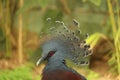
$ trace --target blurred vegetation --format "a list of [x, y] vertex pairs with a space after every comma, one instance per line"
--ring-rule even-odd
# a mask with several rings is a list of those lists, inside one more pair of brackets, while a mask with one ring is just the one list
[[[0, 0], [0, 75], [0, 80], [10, 80], [8, 79], [15, 80], [16, 78], [19, 80], [19, 78], [25, 80], [33, 80], [31, 72], [33, 72], [28, 68], [31, 66], [16, 68], [16, 66], [21, 65], [23, 65], [23, 63], [30, 62], [30, 58], [34, 59], [36, 61], [39, 57], [41, 50], [40, 51], [39, 46], [44, 39], [43, 39], [48, 32], [47, 31], [49, 27], [54, 26], [54, 24], [52, 23], [48, 23], [46, 22], [46, 18], [50, 17], [54, 21], [58, 20], [63, 21], [68, 25], [72, 25], [72, 20], [75, 19], [80, 22], [80, 28], [83, 34], [84, 33], [89, 33], [90, 35], [88, 39], [87, 38], [87, 43], [91, 44], [91, 48], [93, 49], [93, 54], [90, 59], [91, 64], [90, 62], [89, 70], [86, 70], [87, 73], [89, 72], [89, 74], [84, 73], [88, 76], [88, 80], [96, 80], [97, 76], [102, 74], [102, 76], [106, 73], [111, 74], [109, 75], [117, 77], [112, 79], [115, 80], [116, 79], [120, 80], [120, 1], [118, 0]], [[103, 70], [101, 69], [105, 69], [105, 71], [100, 71], [98, 70]], [[1, 70], [1, 69], [6, 68], [7, 70]], [[10, 68], [11, 69], [12, 67], [12, 70], [8, 70]], [[33, 54], [35, 54], [34, 58]], [[102, 80], [106, 80], [108, 79], [104, 79]], [[20, 74], [23, 73], [24, 71], [24, 74]], [[33, 79], [36, 80], [38, 79]]]
[[11, 70], [7, 69], [8, 70], [0, 70], [0, 80], [39, 80], [40, 78], [40, 76], [39, 75], [33, 79], [32, 72], [31, 74], [32, 70], [29, 66], [21, 66], [23, 67], [19, 67], [15, 69]]

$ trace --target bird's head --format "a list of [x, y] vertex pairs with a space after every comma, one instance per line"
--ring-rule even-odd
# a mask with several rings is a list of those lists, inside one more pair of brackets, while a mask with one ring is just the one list
[[41, 58], [37, 61], [36, 65], [38, 66], [42, 61], [46, 60], [51, 61], [49, 60], [54, 60], [54, 61], [66, 58], [68, 58], [74, 62], [74, 63], [81, 64], [88, 64], [88, 61], [86, 61], [86, 56], [87, 58], [90, 54], [91, 56], [92, 51], [91, 53], [90, 47], [87, 43], [86, 45], [85, 38], [84, 39], [82, 34], [81, 36], [81, 30], [80, 32], [78, 21], [77, 23], [74, 19], [73, 21], [77, 27], [74, 29], [69, 29], [64, 23], [59, 21], [54, 21], [61, 25], [62, 23], [62, 26], [59, 26], [58, 30], [51, 30], [56, 28], [50, 28], [50, 31], [52, 31], [52, 35], [49, 36], [52, 38], [47, 40], [43, 43], [42, 48], [42, 54]]
[[69, 53], [70, 50], [68, 50], [67, 46], [62, 42], [61, 41], [56, 39], [51, 39], [53, 40], [48, 40], [47, 42], [43, 43], [42, 48], [42, 54], [41, 58], [37, 61], [36, 65], [38, 66], [42, 61], [47, 60], [47, 61], [52, 60], [64, 59], [64, 57], [65, 57], [67, 53]]

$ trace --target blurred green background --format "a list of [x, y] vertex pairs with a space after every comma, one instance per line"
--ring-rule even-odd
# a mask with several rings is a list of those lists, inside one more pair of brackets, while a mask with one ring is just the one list
[[88, 80], [120, 80], [120, 0], [0, 0], [0, 80], [40, 80], [41, 76], [40, 75], [42, 70], [44, 66], [44, 64], [38, 67], [35, 66], [35, 62], [37, 61], [40, 56], [41, 51], [40, 46], [40, 45], [44, 39], [47, 39], [46, 36], [48, 33], [47, 29], [55, 24], [49, 24], [45, 19], [50, 17], [54, 21], [58, 20], [63, 21], [67, 24], [71, 25], [72, 24], [72, 20], [75, 19], [79, 22], [80, 22], [80, 28], [83, 34], [84, 33], [89, 33], [90, 37], [87, 39], [87, 43], [91, 44], [91, 48], [93, 49], [93, 55], [90, 56], [90, 65], [85, 67], [78, 67], [71, 65], [69, 65], [82, 74], [84, 74]]

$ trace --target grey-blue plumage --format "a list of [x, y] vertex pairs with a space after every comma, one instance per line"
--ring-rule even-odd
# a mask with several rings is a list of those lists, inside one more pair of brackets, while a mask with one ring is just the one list
[[[46, 66], [43, 71], [43, 76], [42, 80], [71, 80], [73, 79], [74, 80], [85, 80], [85, 78], [79, 74], [74, 70], [70, 68], [66, 65], [66, 59], [70, 59], [71, 60], [76, 64], [78, 65], [83, 64], [87, 64], [89, 63], [86, 58], [89, 56], [87, 55], [91, 55], [92, 51], [90, 50], [90, 46], [86, 44], [85, 40], [84, 40], [82, 35], [81, 34], [81, 30], [80, 32], [79, 27], [75, 27], [75, 29], [69, 29], [63, 22], [59, 21], [56, 21], [54, 22], [58, 24], [58, 26], [53, 28], [49, 28], [49, 30], [51, 34], [49, 34], [50, 38], [51, 39], [47, 39], [41, 46], [41, 47], [43, 51], [42, 50], [42, 55], [40, 59], [38, 60], [37, 65], [40, 65], [38, 64], [42, 62], [40, 61], [47, 60], [48, 62]], [[46, 75], [50, 73], [48, 72], [52, 72], [56, 71], [54, 72], [60, 71], [57, 73], [64, 73], [62, 74], [66, 75], [70, 76], [68, 75], [74, 76], [70, 78], [68, 77], [62, 77], [64, 78], [60, 77], [56, 77], [60, 74], [54, 73], [57, 75], [52, 77], [50, 76], [49, 75], [49, 79], [48, 79], [48, 75]], [[79, 24], [74, 18], [73, 23], [76, 25], [74, 26], [79, 26]], [[75, 79], [73, 78], [77, 78]]]

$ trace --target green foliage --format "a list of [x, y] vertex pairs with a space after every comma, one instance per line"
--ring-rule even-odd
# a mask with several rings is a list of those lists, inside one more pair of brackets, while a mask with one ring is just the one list
[[[112, 57], [109, 62], [110, 66], [111, 64], [112, 66], [111, 70], [117, 73], [118, 73], [119, 77], [118, 80], [120, 80], [120, 18], [119, 20], [120, 16], [119, 14], [120, 10], [119, 12], [120, 5], [119, 7], [119, 2], [120, 1], [116, 0], [116, 5], [118, 5], [114, 7], [110, 1], [111, 0], [107, 0], [108, 8], [110, 16], [110, 18], [111, 24], [110, 22], [111, 25], [113, 37], [114, 40], [115, 50], [112, 55]], [[117, 11], [117, 16], [115, 16], [114, 11], [115, 8]]]
[[4, 34], [2, 29], [0, 27], [0, 42], [4, 40], [5, 38], [5, 34]]
[[95, 33], [91, 35], [86, 41], [87, 43], [91, 45], [91, 48], [93, 48], [98, 42], [101, 37], [105, 37], [105, 35], [100, 33]]
[[0, 47], [1, 47], [1, 45], [3, 50], [5, 46], [6, 51], [5, 49], [5, 55], [4, 53], [5, 57], [10, 58], [11, 54], [11, 51], [12, 47], [11, 49], [12, 45], [10, 39], [10, 32], [9, 34], [10, 30], [10, 29], [12, 21], [10, 20], [14, 17], [11, 17], [12, 13], [11, 15], [12, 11], [10, 5], [9, 7], [10, 1], [9, 0], [7, 1], [0, 1], [0, 17], [1, 15], [0, 20], [0, 38], [1, 36], [0, 41], [0, 45], [1, 43]]
[[30, 50], [27, 50], [27, 51], [29, 54], [29, 60], [35, 64], [36, 64], [36, 63], [40, 57], [42, 52], [40, 47], [34, 51]]
[[90, 2], [97, 6], [100, 6], [101, 2], [101, 0], [89, 0]]
[[37, 76], [36, 79], [33, 79], [32, 75], [32, 71], [30, 67], [26, 66], [22, 66], [22, 67], [17, 68], [13, 70], [7, 70], [9, 69], [5, 70], [0, 70], [0, 80], [38, 80], [41, 78]]
[[24, 2], [25, 6], [24, 4], [21, 9], [19, 9], [17, 14], [20, 13], [22, 13], [29, 10], [29, 9], [37, 7], [38, 8], [45, 7], [51, 2], [48, 0], [43, 0], [45, 1], [41, 0], [34, 0], [36, 1], [32, 0], [25, 0]]
[[86, 71], [88, 72], [87, 79], [88, 80], [101, 80], [99, 78], [99, 74], [91, 70]]
[[6, 45], [5, 44], [6, 40], [5, 39], [5, 35], [0, 27], [0, 51], [5, 51]]
[[[116, 33], [116, 35], [114, 39], [115, 39], [114, 42], [115, 47], [115, 51], [112, 55], [111, 59], [109, 61], [109, 65], [112, 66], [111, 71], [112, 72], [115, 74], [118, 73], [116, 74], [120, 74], [120, 53], [119, 55], [120, 51], [120, 34], [119, 36], [120, 32], [120, 27]], [[117, 73], [114, 73], [115, 72]]]
[[[61, 21], [63, 17], [62, 11], [61, 13], [59, 10], [55, 9], [56, 10], [48, 9], [43, 16], [43, 21], [44, 25], [42, 26], [44, 26], [42, 30], [43, 32], [47, 32], [47, 30], [51, 27], [55, 26], [55, 25], [54, 21], [59, 20]], [[50, 18], [52, 19], [52, 23], [47, 21], [47, 20], [45, 19]]]

